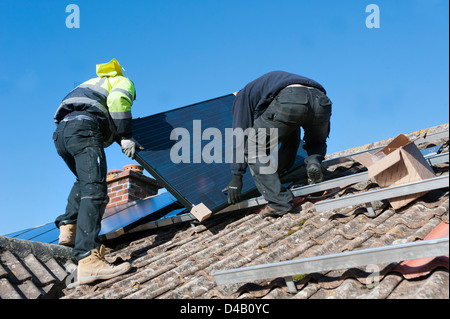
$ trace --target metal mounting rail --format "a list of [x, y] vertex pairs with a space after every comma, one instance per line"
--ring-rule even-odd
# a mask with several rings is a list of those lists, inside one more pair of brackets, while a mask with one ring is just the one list
[[[348, 154], [343, 156], [330, 159], [326, 160], [322, 162], [323, 167], [327, 168], [327, 167], [335, 165], [344, 163], [348, 161], [352, 161], [353, 160], [352, 156], [368, 152], [373, 154], [374, 153], [382, 149], [385, 145], [382, 146], [366, 150]], [[424, 138], [420, 138], [414, 141], [415, 144], [419, 144], [424, 142], [428, 142], [441, 139], [446, 137], [449, 138], [449, 130], [445, 130], [443, 131], [438, 132], [431, 134], [427, 134]]]
[[443, 154], [438, 154], [433, 156], [425, 157], [425, 158], [431, 166], [444, 163], [445, 162], [449, 162], [449, 153], [441, 153]]
[[[326, 181], [316, 184], [299, 187], [291, 188], [294, 197], [302, 196], [318, 192], [327, 190], [338, 187], [352, 184], [364, 181], [368, 179], [368, 174], [366, 171], [361, 173], [353, 174], [351, 175]], [[259, 206], [268, 203], [262, 196], [261, 197], [250, 199], [227, 207], [219, 212], [220, 213], [231, 211]]]
[[[296, 196], [301, 196], [327, 190], [338, 187], [349, 185], [356, 183], [361, 182], [368, 180], [368, 172], [363, 172], [361, 173], [353, 174], [351, 175], [327, 181], [317, 184], [309, 185], [291, 189], [295, 197]], [[449, 161], [449, 153], [444, 153], [424, 157], [431, 166], [444, 163]]]
[[[294, 197], [302, 196], [339, 187], [361, 182], [368, 180], [368, 172], [364, 172], [325, 181], [317, 184], [309, 185], [298, 187], [291, 188]], [[240, 209], [244, 209], [262, 205], [268, 202], [262, 197], [258, 197], [229, 206], [216, 214]], [[425, 157], [433, 165], [444, 163], [449, 161], [449, 153], [446, 153]]]
[[293, 193], [294, 197], [307, 195], [322, 191], [324, 191], [343, 186], [345, 186], [361, 182], [369, 180], [367, 171], [363, 172], [326, 181], [316, 184], [308, 185], [296, 188], [291, 189], [292, 193]]
[[219, 271], [214, 274], [217, 284], [229, 284], [243, 282], [247, 282], [280, 277], [284, 277], [291, 293], [297, 292], [292, 276], [340, 269], [345, 269], [370, 265], [376, 265], [414, 259], [442, 256], [448, 255], [449, 247], [449, 237], [442, 238], [378, 247], [345, 252], [312, 257], [254, 266], [238, 268], [229, 270]]
[[322, 201], [315, 204], [316, 211], [320, 212], [333, 209], [361, 204], [408, 195], [442, 188], [449, 187], [449, 175], [443, 175], [441, 176], [435, 177], [419, 181], [389, 187], [343, 197]]
[[[295, 197], [302, 196], [334, 188], [364, 181], [368, 179], [368, 173], [365, 172], [355, 174], [322, 182], [317, 184], [298, 187], [290, 189]], [[183, 222], [188, 222], [197, 219], [190, 213], [180, 215], [151, 222], [138, 226], [128, 232], [133, 232], [157, 228], [171, 225]], [[216, 215], [237, 210], [250, 208], [260, 206], [265, 204], [268, 202], [263, 197], [259, 197], [251, 199], [232, 205], [214, 214]], [[426, 158], [433, 165], [448, 162], [449, 158], [449, 153], [445, 153], [427, 157]]]

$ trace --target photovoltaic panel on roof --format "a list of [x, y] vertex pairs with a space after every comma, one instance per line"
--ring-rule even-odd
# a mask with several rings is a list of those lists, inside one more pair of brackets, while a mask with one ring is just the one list
[[[106, 208], [105, 212], [102, 218], [101, 225], [101, 229], [99, 235], [101, 239], [112, 239], [125, 233], [129, 230], [141, 224], [156, 220], [166, 216], [171, 216], [175, 210], [178, 213], [181, 206], [171, 194], [166, 192], [146, 199]], [[6, 237], [15, 238], [53, 244], [58, 244], [59, 230], [53, 222], [47, 224], [19, 231], [5, 235]]]
[[135, 227], [140, 224], [156, 220], [170, 213], [174, 210], [179, 209], [181, 206], [173, 196], [170, 193], [167, 192], [145, 199], [117, 206], [107, 208], [101, 222], [101, 230], [99, 234], [100, 237], [108, 239], [116, 237]]
[[52, 223], [48, 223], [40, 226], [34, 227], [20, 231], [5, 235], [6, 237], [15, 238], [33, 241], [46, 243], [57, 244], [58, 242], [59, 230], [53, 222]]
[[[189, 210], [194, 206], [203, 203], [210, 211], [215, 212], [227, 206], [227, 195], [222, 192], [232, 178], [230, 165], [225, 156], [225, 151], [229, 146], [225, 145], [226, 128], [232, 128], [232, 107], [235, 96], [231, 94], [225, 96], [187, 106], [150, 116], [133, 120], [133, 136], [145, 149], [137, 152], [136, 160]], [[175, 163], [171, 157], [171, 148], [179, 149], [184, 136], [190, 136], [188, 143], [189, 147], [188, 161]], [[255, 194], [255, 185], [249, 168], [243, 178], [243, 195]], [[208, 152], [213, 157], [219, 149], [220, 160], [209, 163], [204, 160], [204, 152]], [[299, 148], [295, 166], [302, 164], [306, 155], [303, 149]], [[209, 128], [220, 132], [220, 136], [214, 135], [210, 136]], [[172, 132], [180, 132], [180, 129], [187, 134], [182, 136], [175, 134], [171, 137]], [[194, 137], [199, 143], [200, 147], [194, 147]], [[214, 148], [211, 144], [216, 145], [220, 144], [220, 148]], [[181, 155], [181, 151], [176, 154]]]

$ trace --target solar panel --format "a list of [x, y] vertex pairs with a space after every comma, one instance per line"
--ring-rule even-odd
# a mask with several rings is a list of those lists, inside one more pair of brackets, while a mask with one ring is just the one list
[[101, 222], [101, 230], [99, 234], [101, 239], [109, 239], [114, 238], [141, 224], [156, 220], [182, 207], [170, 193], [166, 192], [149, 198], [113, 207], [107, 208]]
[[[181, 202], [189, 211], [195, 206], [202, 203], [212, 212], [216, 212], [227, 206], [227, 195], [222, 192], [231, 180], [230, 159], [225, 155], [230, 146], [230, 142], [226, 140], [226, 128], [232, 129], [232, 107], [235, 97], [232, 94], [142, 118], [133, 119], [133, 136], [145, 149], [137, 152], [136, 160], [161, 184]], [[255, 185], [249, 169], [243, 177], [243, 192], [244, 198], [257, 195]], [[300, 147], [294, 167], [302, 164], [307, 153]], [[188, 145], [183, 149], [179, 144]], [[187, 150], [189, 154], [181, 154]], [[210, 157], [215, 158], [211, 163]], [[182, 139], [189, 138], [187, 142]]]
[[40, 242], [57, 244], [58, 242], [59, 230], [53, 222], [49, 223], [39, 226], [30, 228], [12, 233], [5, 235], [5, 237], [15, 238]]
[[[171, 194], [166, 192], [146, 199], [121, 205], [110, 207], [106, 209], [101, 222], [101, 229], [99, 236], [102, 240], [115, 238], [125, 233], [129, 230], [141, 224], [146, 223], [163, 218], [167, 215], [172, 216], [174, 212], [178, 213], [181, 206]], [[19, 231], [5, 235], [7, 237], [34, 241], [53, 244], [58, 244], [59, 230], [53, 222], [47, 224]]]

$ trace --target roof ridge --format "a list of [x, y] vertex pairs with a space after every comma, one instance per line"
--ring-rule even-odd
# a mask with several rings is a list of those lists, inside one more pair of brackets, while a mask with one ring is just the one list
[[45, 243], [32, 241], [28, 240], [0, 236], [0, 251], [9, 251], [20, 258], [24, 258], [30, 254], [34, 255], [40, 260], [44, 263], [53, 258], [63, 264], [70, 260], [74, 260], [71, 248], [65, 246]]

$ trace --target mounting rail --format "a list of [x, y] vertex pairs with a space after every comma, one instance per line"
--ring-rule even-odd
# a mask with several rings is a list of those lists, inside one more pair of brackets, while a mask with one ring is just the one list
[[[347, 196], [322, 201], [315, 204], [315, 208], [317, 212], [320, 212], [333, 209], [361, 204], [364, 204], [397, 197], [409, 195], [441, 188], [449, 187], [449, 174], [409, 183], [374, 190]], [[371, 212], [371, 217], [374, 217], [374, 211]]]
[[449, 237], [444, 238], [433, 239], [407, 243], [364, 249], [299, 259], [267, 264], [238, 268], [229, 270], [219, 271], [214, 274], [217, 284], [229, 284], [243, 282], [248, 282], [266, 279], [281, 277], [285, 278], [288, 288], [291, 293], [296, 293], [297, 291], [293, 278], [296, 275], [327, 271], [372, 265], [377, 265], [414, 259], [442, 256], [448, 255], [449, 247]]

